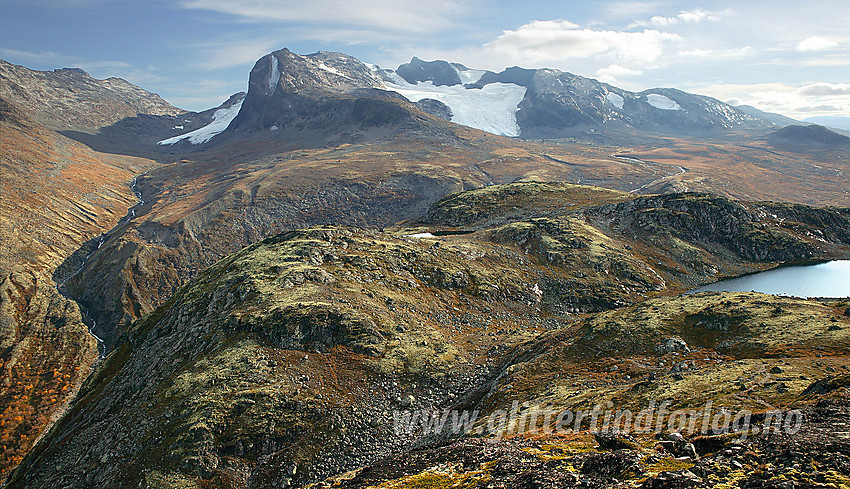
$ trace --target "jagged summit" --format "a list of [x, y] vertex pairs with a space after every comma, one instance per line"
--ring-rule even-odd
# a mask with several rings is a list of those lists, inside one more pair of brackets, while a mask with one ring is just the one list
[[295, 93], [315, 91], [323, 91], [343, 93], [362, 88], [384, 88], [382, 83], [372, 70], [354, 57], [340, 53], [320, 51], [309, 55], [298, 55], [285, 48], [261, 57], [252, 69], [249, 79], [249, 92], [256, 91], [271, 95], [279, 90], [286, 93]]
[[355, 58], [341, 53], [319, 52], [308, 55], [300, 55], [282, 48], [259, 59], [251, 71], [248, 91], [239, 113], [230, 125], [228, 133], [263, 132], [273, 133], [284, 129], [296, 131], [320, 129], [327, 133], [342, 132], [351, 127], [364, 128], [397, 124], [411, 119], [410, 106], [405, 107], [403, 98], [387, 90], [380, 77], [369, 67]]

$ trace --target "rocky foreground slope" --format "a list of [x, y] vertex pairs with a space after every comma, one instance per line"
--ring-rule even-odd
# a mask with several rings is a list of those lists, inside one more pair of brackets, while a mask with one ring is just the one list
[[[513, 355], [463, 407], [479, 409], [478, 422], [469, 430], [478, 436], [452, 437], [448, 428], [429, 443], [326, 480], [309, 487], [635, 487], [658, 488], [721, 487], [842, 487], [850, 482], [850, 436], [847, 431], [850, 408], [850, 314], [847, 301], [819, 302], [748, 293], [707, 293], [696, 295], [652, 299], [639, 305], [588, 317], [570, 326], [546, 333], [514, 350]], [[418, 434], [440, 423], [415, 420], [402, 427]], [[506, 419], [513, 412], [513, 426], [491, 421]], [[628, 427], [628, 433], [610, 433], [613, 426]], [[617, 412], [631, 412], [616, 423]], [[576, 424], [581, 411], [587, 415], [582, 424]], [[444, 412], [437, 409], [434, 413], [438, 421]]]
[[[847, 364], [848, 306], [746, 294], [717, 294], [678, 298], [669, 294], [725, 275], [763, 268], [781, 260], [838, 257], [850, 255], [850, 218], [846, 210], [762, 203], [742, 203], [700, 194], [647, 197], [567, 184], [522, 183], [463, 192], [440, 201], [419, 221], [380, 231], [326, 226], [284, 233], [254, 244], [203, 271], [152, 313], [133, 323], [88, 381], [69, 412], [14, 473], [9, 487], [276, 487], [307, 484], [391, 457], [402, 457], [392, 472], [352, 472], [348, 484], [400, 479], [400, 487], [417, 484], [418, 477], [484, 482], [496, 479], [495, 464], [480, 466], [425, 451], [421, 463], [406, 463], [405, 449], [434, 439], [433, 434], [395, 429], [393, 412], [413, 409], [474, 408], [486, 414], [509, 407], [514, 400], [578, 407], [611, 400], [632, 407], [655, 397], [675, 398], [678, 407], [709, 401], [753, 409], [796, 402], [810, 384]], [[585, 434], [526, 452], [543, 461], [566, 458], [573, 451], [596, 452]], [[595, 485], [605, 485], [627, 469], [609, 470], [605, 455], [586, 466]], [[655, 467], [685, 467], [691, 464], [659, 453]], [[771, 385], [762, 372], [775, 366], [788, 373]], [[478, 441], [463, 441], [457, 450], [473, 457]]]

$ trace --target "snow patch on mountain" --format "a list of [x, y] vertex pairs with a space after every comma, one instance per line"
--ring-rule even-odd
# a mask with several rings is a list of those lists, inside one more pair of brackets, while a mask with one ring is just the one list
[[664, 110], [683, 110], [679, 104], [666, 96], [659, 94], [648, 94], [646, 97], [649, 104], [656, 108]]
[[461, 70], [455, 67], [455, 71], [456, 71], [463, 85], [477, 83], [480, 79], [486, 72], [485, 70], [472, 70], [474, 69]]
[[173, 145], [184, 139], [188, 139], [191, 144], [195, 145], [205, 143], [218, 134], [224, 131], [238, 114], [241, 108], [244, 99], [229, 107], [216, 110], [211, 123], [194, 131], [157, 142], [160, 145]]
[[351, 79], [351, 77], [333, 67], [326, 65], [322, 62], [318, 62], [317, 67], [324, 71], [346, 78]]
[[269, 78], [269, 92], [273, 93], [280, 79], [281, 74], [279, 70], [278, 60], [276, 56], [272, 54], [271, 59], [271, 66]]
[[618, 109], [622, 110], [624, 103], [624, 99], [621, 95], [611, 92], [606, 95], [607, 100]]
[[437, 100], [449, 107], [453, 115], [451, 121], [455, 123], [475, 128], [500, 135], [515, 137], [519, 136], [520, 131], [516, 118], [517, 107], [525, 95], [526, 88], [510, 83], [490, 83], [479, 89], [466, 89], [462, 85], [444, 86], [435, 86], [432, 81], [409, 84], [394, 73], [388, 75], [395, 83], [386, 82], [388, 89], [398, 92], [413, 103], [428, 98]]

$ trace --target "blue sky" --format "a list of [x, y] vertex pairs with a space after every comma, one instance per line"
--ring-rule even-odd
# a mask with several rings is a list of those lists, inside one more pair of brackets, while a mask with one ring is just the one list
[[551, 67], [598, 79], [633, 91], [662, 85], [708, 95], [733, 103], [745, 103], [800, 119], [817, 115], [850, 115], [850, 7], [846, 0], [834, 1], [614, 1], [608, 2], [562, 1], [433, 0], [412, 2], [397, 0], [0, 0], [0, 58], [38, 70], [77, 66], [97, 77], [119, 76], [159, 94], [178, 107], [199, 111], [219, 104], [234, 92], [244, 90], [252, 64], [267, 52], [284, 47], [303, 54], [321, 50], [340, 51], [391, 69], [415, 56], [425, 59], [448, 59], [475, 68], [499, 70], [508, 66]]

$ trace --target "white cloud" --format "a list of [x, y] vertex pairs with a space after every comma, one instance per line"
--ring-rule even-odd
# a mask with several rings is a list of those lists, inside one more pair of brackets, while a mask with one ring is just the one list
[[844, 95], [850, 95], [850, 84], [844, 83], [834, 84], [822, 82], [802, 86], [796, 92], [802, 95], [819, 96]]
[[814, 58], [814, 57], [809, 58], [797, 63], [798, 65], [806, 67], [833, 67], [837, 66], [844, 67], [850, 67], [850, 56], [844, 55], [843, 56]]
[[632, 69], [615, 64], [612, 64], [605, 68], [601, 68], [595, 72], [599, 81], [611, 84], [616, 84], [620, 78], [625, 77], [642, 75], [643, 71]]
[[755, 49], [750, 46], [744, 46], [744, 47], [728, 49], [719, 49], [715, 50], [709, 49], [695, 49], [682, 51], [678, 53], [678, 56], [685, 58], [710, 58], [711, 61], [738, 59], [751, 56], [757, 52]]
[[610, 30], [595, 30], [581, 27], [573, 23], [561, 20], [535, 21], [521, 26], [515, 30], [506, 30], [496, 39], [485, 44], [484, 49], [532, 65], [549, 62], [555, 62], [571, 58], [584, 58], [604, 56], [624, 64], [641, 63], [645, 64], [656, 61], [663, 55], [666, 44], [683, 40], [678, 35], [654, 30], [645, 30], [641, 32], [629, 32]]
[[419, 33], [430, 33], [442, 31], [454, 25], [456, 19], [470, 12], [469, 2], [460, 2], [453, 0], [430, 0], [426, 2], [400, 2], [396, 0], [319, 0], [305, 1], [283, 0], [183, 0], [180, 4], [183, 8], [208, 10], [237, 16], [246, 20], [262, 22], [276, 21], [313, 23], [324, 26], [331, 24], [370, 29], [378, 29], [390, 33], [406, 32]]
[[256, 39], [250, 40], [219, 41], [193, 45], [200, 51], [200, 58], [196, 65], [200, 68], [211, 70], [247, 65], [251, 66], [260, 58], [270, 52], [281, 48], [280, 41], [276, 39]]
[[718, 84], [697, 88], [692, 91], [715, 97], [728, 103], [750, 105], [766, 111], [780, 113], [787, 116], [800, 119], [813, 115], [845, 115], [841, 112], [850, 107], [850, 84], [833, 84], [822, 82], [818, 82], [797, 86], [781, 83], [735, 84]]
[[670, 27], [679, 24], [697, 24], [705, 21], [718, 22], [726, 15], [732, 12], [728, 10], [721, 12], [711, 12], [700, 9], [687, 11], [680, 11], [676, 16], [662, 16], [660, 15], [652, 16], [648, 21], [642, 20], [635, 21], [628, 26], [627, 29], [652, 26], [657, 27]]
[[649, 21], [652, 25], [659, 26], [669, 26], [684, 22], [687, 23], [698, 23], [707, 20], [717, 21], [720, 17], [703, 10], [698, 9], [691, 11], [682, 11], [677, 15], [672, 17], [654, 16]]
[[701, 58], [713, 55], [713, 51], [706, 49], [695, 49], [691, 50], [683, 51], [679, 53], [681, 56], [690, 57], [699, 57]]
[[812, 36], [799, 42], [797, 46], [797, 51], [820, 51], [832, 49], [837, 47], [840, 45], [835, 41], [818, 36]]

